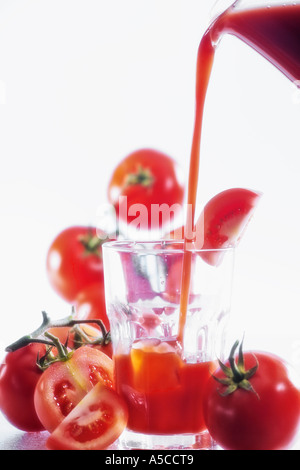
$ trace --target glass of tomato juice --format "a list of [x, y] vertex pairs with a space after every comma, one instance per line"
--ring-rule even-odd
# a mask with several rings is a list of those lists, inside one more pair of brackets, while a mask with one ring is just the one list
[[[127, 403], [129, 412], [128, 424], [119, 441], [121, 449], [211, 449], [215, 447], [206, 429], [202, 412], [202, 400], [206, 383], [217, 366], [217, 359], [223, 360], [230, 307], [234, 260], [234, 249], [212, 250], [199, 250], [190, 245], [188, 249], [183, 241], [111, 241], [103, 245], [106, 305], [110, 323], [114, 354], [116, 389]], [[184, 303], [184, 293], [188, 300]]]

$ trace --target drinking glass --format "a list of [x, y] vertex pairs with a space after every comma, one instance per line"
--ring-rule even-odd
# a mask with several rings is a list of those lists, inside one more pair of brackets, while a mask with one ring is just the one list
[[[127, 241], [113, 241], [103, 244], [103, 253], [107, 310], [110, 321], [114, 354], [116, 389], [127, 403], [129, 412], [127, 428], [119, 439], [121, 449], [213, 449], [215, 445], [206, 430], [202, 409], [203, 395], [206, 383], [216, 367], [218, 358], [223, 360], [230, 308], [234, 261], [234, 249], [214, 250], [198, 250], [192, 246], [184, 247], [182, 241], [149, 241], [145, 242]], [[180, 305], [184, 256], [190, 256], [190, 286], [183, 334], [179, 341]]]

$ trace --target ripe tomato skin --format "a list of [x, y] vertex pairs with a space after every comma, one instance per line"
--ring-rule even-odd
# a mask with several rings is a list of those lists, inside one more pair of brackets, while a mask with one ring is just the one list
[[99, 382], [109, 387], [113, 388], [113, 361], [104, 353], [88, 346], [83, 346], [75, 351], [70, 359], [64, 362], [55, 362], [46, 369], [36, 385], [34, 396], [34, 403], [37, 414], [44, 427], [47, 431], [52, 432], [70, 412], [95, 385]]
[[37, 415], [34, 405], [34, 394], [35, 388], [43, 372], [37, 367], [36, 363], [38, 352], [42, 355], [45, 354], [45, 348], [39, 344], [31, 344], [14, 352], [10, 352], [5, 356], [5, 360], [0, 369], [0, 409], [9, 422], [20, 430], [28, 432], [37, 432], [45, 430]]
[[[211, 198], [205, 206], [197, 222], [199, 229], [201, 246], [199, 247], [204, 250], [214, 250], [227, 248], [230, 246], [236, 246], [239, 242], [254, 213], [261, 196], [258, 192], [242, 188], [232, 188], [222, 192]], [[218, 253], [211, 252], [207, 253], [203, 252], [201, 255], [204, 260], [213, 265], [218, 265], [222, 256]], [[204, 227], [204, 234], [202, 231]]]
[[121, 434], [126, 426], [128, 418], [128, 410], [126, 405], [122, 398], [113, 390], [106, 387], [98, 383], [84, 398], [62, 422], [54, 431], [48, 439], [45, 446], [50, 450], [103, 450], [110, 446]]
[[[151, 217], [151, 204], [166, 204], [170, 207], [174, 204], [182, 205], [184, 196], [184, 185], [181, 180], [180, 169], [176, 161], [167, 155], [159, 151], [147, 148], [133, 151], [118, 164], [113, 173], [108, 186], [108, 199], [110, 203], [114, 205], [117, 215], [126, 222], [129, 223], [135, 219], [136, 215], [132, 214], [128, 214], [130, 207], [136, 204], [142, 204], [147, 210], [147, 215], [146, 220], [143, 220], [148, 229], [156, 229], [164, 225], [164, 221], [160, 218]], [[127, 215], [120, 210], [119, 201], [120, 196], [127, 196]], [[134, 178], [141, 174], [140, 170], [144, 171], [146, 175], [144, 179], [133, 182]]]
[[98, 283], [89, 285], [81, 291], [80, 291], [75, 300], [75, 318], [82, 320], [91, 320], [95, 319], [102, 320], [107, 331], [111, 330], [110, 329], [110, 323], [107, 315], [106, 308], [104, 287], [104, 283], [101, 285], [97, 282]]
[[[213, 266], [219, 265], [223, 257], [223, 252], [218, 250], [223, 250], [230, 247], [236, 247], [239, 243], [253, 215], [261, 197], [261, 193], [243, 188], [230, 188], [217, 194], [208, 201], [204, 207], [195, 225], [194, 232], [192, 234], [192, 227], [188, 227], [187, 239], [193, 239], [195, 248], [199, 250], [203, 250], [200, 255], [204, 261]], [[185, 234], [185, 227], [179, 227], [163, 237], [166, 239], [183, 239]]]
[[65, 300], [69, 302], [74, 302], [80, 291], [90, 284], [98, 283], [100, 290], [104, 282], [101, 246], [94, 252], [88, 252], [81, 241], [82, 237], [97, 237], [96, 229], [82, 226], [74, 226], [66, 229], [59, 233], [52, 243], [47, 253], [46, 266], [49, 281], [55, 291]]
[[[259, 364], [257, 372], [249, 379], [251, 384], [258, 396], [252, 392], [239, 389], [227, 396], [220, 396], [224, 390], [223, 385], [218, 383], [212, 376], [209, 381], [205, 392], [204, 405], [204, 416], [208, 430], [215, 441], [225, 450], [284, 450], [291, 446], [299, 430], [300, 418], [300, 397], [299, 390], [290, 378], [288, 366], [279, 358], [271, 354], [256, 352], [254, 357], [252, 352], [245, 352], [244, 357], [246, 370], [256, 365], [255, 357]], [[223, 372], [219, 369], [213, 374], [220, 378], [224, 378]]]

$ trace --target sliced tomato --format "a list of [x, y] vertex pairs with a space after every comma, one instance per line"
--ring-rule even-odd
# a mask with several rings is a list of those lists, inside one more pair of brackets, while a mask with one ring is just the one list
[[75, 407], [90, 390], [99, 382], [112, 389], [113, 385], [113, 361], [104, 353], [88, 346], [83, 346], [76, 350], [71, 357], [71, 358], [64, 362], [56, 362], [49, 366], [43, 373], [36, 386], [34, 396], [34, 403], [36, 412], [42, 424], [47, 431], [52, 432], [60, 423]]
[[234, 188], [223, 191], [215, 196], [206, 204], [202, 213], [199, 218], [199, 224], [203, 217], [204, 223], [204, 238], [203, 249], [217, 249], [235, 245], [239, 242], [250, 220], [261, 197], [261, 193], [246, 189], [240, 188]]
[[105, 449], [115, 442], [126, 427], [128, 416], [127, 406], [121, 397], [113, 390], [98, 383], [69, 414], [54, 431], [48, 439], [45, 446], [50, 450], [101, 450]]
[[[194, 239], [195, 247], [200, 250], [208, 250], [201, 252], [201, 257], [208, 263], [215, 266], [219, 264], [222, 259], [222, 254], [219, 250], [237, 246], [243, 235], [254, 213], [262, 194], [258, 192], [242, 188], [232, 188], [223, 191], [214, 196], [204, 207], [195, 226]], [[168, 238], [178, 238], [180, 234], [184, 233], [184, 229], [180, 228], [168, 235]]]

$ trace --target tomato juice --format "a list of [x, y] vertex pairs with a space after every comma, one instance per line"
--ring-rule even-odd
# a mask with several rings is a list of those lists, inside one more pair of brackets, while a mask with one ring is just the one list
[[[126, 400], [129, 411], [129, 417], [127, 428], [132, 431], [148, 434], [170, 434], [199, 433], [205, 430], [202, 408], [202, 397], [206, 383], [216, 366], [214, 362], [187, 363], [183, 361], [169, 343], [156, 341], [158, 345], [151, 348], [133, 348], [130, 354], [122, 354], [115, 357], [116, 384], [117, 390]], [[170, 347], [170, 351], [160, 352], [161, 345]]]

